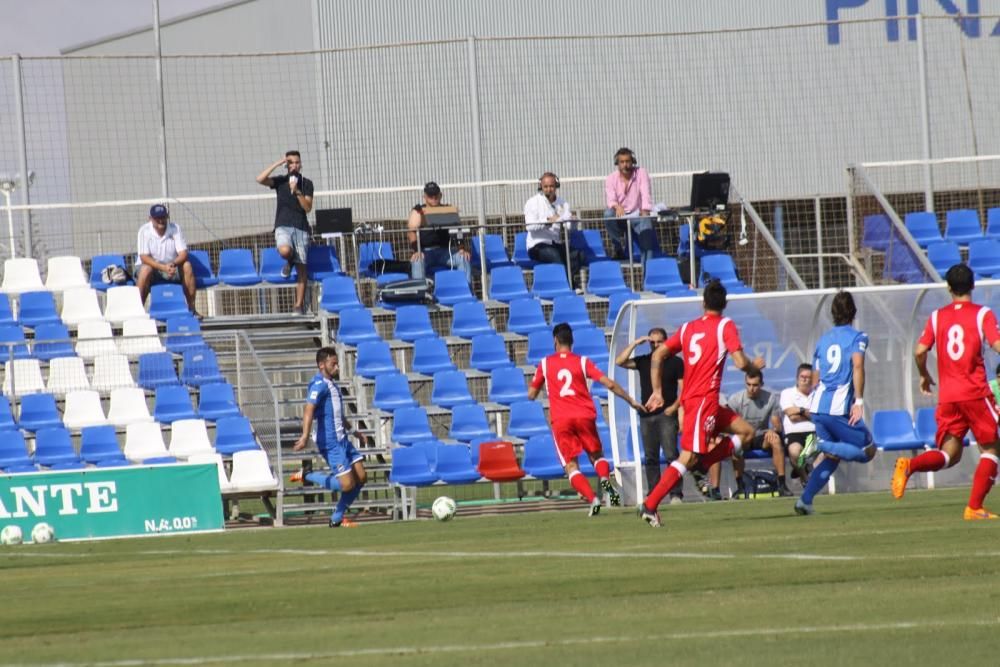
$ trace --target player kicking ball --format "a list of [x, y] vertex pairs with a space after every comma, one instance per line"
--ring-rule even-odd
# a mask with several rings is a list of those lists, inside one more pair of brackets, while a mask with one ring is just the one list
[[588, 377], [606, 387], [609, 391], [622, 398], [638, 411], [645, 412], [644, 407], [634, 399], [618, 384], [609, 378], [588, 358], [572, 353], [573, 339], [572, 329], [568, 323], [559, 323], [553, 329], [555, 353], [544, 358], [538, 366], [528, 392], [529, 399], [535, 400], [544, 383], [549, 400], [552, 433], [558, 458], [573, 488], [590, 503], [589, 516], [599, 515], [601, 503], [577, 465], [577, 459], [582, 452], [586, 452], [598, 475], [601, 488], [614, 506], [620, 505], [620, 496], [610, 481], [610, 466], [604, 457], [596, 423], [596, 409], [586, 381]]
[[909, 478], [913, 473], [937, 471], [956, 465], [961, 459], [965, 434], [971, 430], [983, 453], [974, 474], [968, 506], [964, 510], [964, 520], [996, 519], [1000, 517], [983, 507], [983, 501], [996, 480], [1000, 450], [997, 426], [998, 415], [987, 380], [982, 351], [984, 341], [996, 352], [1000, 352], [1000, 334], [996, 317], [990, 308], [972, 302], [974, 275], [971, 269], [962, 263], [948, 269], [945, 277], [953, 302], [932, 313], [916, 346], [914, 356], [920, 376], [920, 391], [929, 396], [934, 382], [927, 369], [927, 355], [932, 346], [937, 345], [937, 368], [940, 385], [939, 400], [935, 415], [937, 425], [936, 448], [911, 459], [903, 457], [897, 459], [891, 485], [892, 495], [898, 499], [902, 498]]
[[[720, 404], [719, 397], [722, 376], [728, 353], [739, 370], [743, 371], [752, 365], [761, 370], [766, 364], [761, 357], [751, 362], [744, 353], [735, 322], [722, 315], [727, 303], [727, 291], [719, 281], [713, 280], [706, 285], [703, 295], [704, 315], [683, 325], [654, 352], [651, 361], [651, 376], [653, 392], [646, 404], [647, 410], [654, 410], [663, 405], [661, 367], [668, 355], [681, 353], [684, 363], [684, 383], [681, 394], [681, 408], [684, 413], [680, 456], [667, 467], [658, 483], [639, 506], [639, 516], [652, 527], [661, 527], [661, 522], [657, 509], [663, 498], [682, 480], [685, 473], [697, 466], [704, 472], [717, 462], [732, 456], [740, 456], [742, 441], [752, 442], [754, 428], [735, 412]], [[730, 434], [710, 451], [708, 447], [716, 435], [721, 433]]]
[[857, 311], [852, 295], [844, 290], [834, 296], [831, 305], [831, 314], [835, 326], [818, 340], [813, 360], [813, 390], [809, 412], [816, 429], [816, 437], [810, 440], [799, 456], [798, 463], [800, 468], [817, 449], [825, 454], [824, 459], [812, 470], [801, 496], [794, 505], [795, 513], [802, 515], [813, 514], [812, 500], [824, 488], [842, 460], [866, 463], [872, 459], [877, 449], [873, 443], [871, 434], [863, 422], [863, 398], [865, 383], [865, 355], [868, 345], [868, 335], [852, 327]]

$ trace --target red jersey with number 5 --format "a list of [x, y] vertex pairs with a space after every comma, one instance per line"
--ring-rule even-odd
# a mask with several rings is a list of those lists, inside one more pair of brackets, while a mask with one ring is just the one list
[[988, 384], [982, 351], [984, 341], [990, 345], [1000, 338], [996, 317], [990, 308], [970, 302], [954, 302], [934, 311], [928, 320], [918, 343], [930, 347], [937, 346], [937, 362], [939, 393], [939, 402], [946, 403], [978, 399], [993, 396]]
[[544, 382], [549, 399], [550, 415], [552, 423], [565, 419], [596, 419], [596, 410], [586, 381], [588, 377], [595, 381], [599, 380], [604, 374], [589, 358], [570, 352], [558, 352], [544, 358], [538, 366], [530, 386], [539, 390]]
[[684, 381], [681, 398], [682, 403], [712, 395], [718, 395], [727, 354], [743, 348], [734, 322], [728, 318], [717, 314], [706, 314], [683, 325], [664, 344], [674, 354], [681, 353], [684, 363]]

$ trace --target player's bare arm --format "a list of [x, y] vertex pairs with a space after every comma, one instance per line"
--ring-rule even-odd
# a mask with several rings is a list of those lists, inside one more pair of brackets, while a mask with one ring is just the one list
[[852, 354], [853, 376], [853, 384], [855, 401], [850, 410], [848, 423], [852, 426], [863, 420], [863, 401], [865, 382], [864, 355], [856, 352]]
[[303, 417], [303, 427], [301, 436], [298, 439], [293, 446], [293, 451], [302, 451], [306, 446], [311, 430], [312, 423], [314, 418], [315, 406], [310, 403], [307, 403], [304, 410]]
[[664, 405], [664, 400], [662, 394], [662, 366], [665, 360], [671, 352], [665, 345], [660, 347], [651, 355], [650, 372], [651, 378], [652, 392], [645, 406], [646, 410], [651, 412], [658, 409]]
[[646, 407], [636, 400], [630, 395], [616, 382], [607, 377], [602, 375], [598, 381], [610, 391], [623, 399], [634, 409], [641, 413], [646, 413]]
[[529, 400], [533, 400], [537, 397], [540, 392], [540, 388], [536, 388], [532, 386], [530, 386], [527, 393]]
[[920, 378], [920, 390], [923, 395], [932, 395], [931, 388], [935, 383], [929, 373], [927, 366], [927, 360], [929, 347], [919, 342], [915, 348], [914, 357]]
[[745, 354], [741, 348], [731, 353], [734, 364], [738, 370], [745, 371], [751, 364], [760, 369], [764, 369], [766, 366], [766, 362], [763, 357], [758, 356], [751, 361]]

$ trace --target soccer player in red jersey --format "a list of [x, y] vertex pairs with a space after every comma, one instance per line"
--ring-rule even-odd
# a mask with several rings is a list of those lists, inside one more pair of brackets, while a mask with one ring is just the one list
[[[752, 365], [762, 369], [766, 364], [761, 357], [750, 361], [743, 352], [736, 325], [722, 314], [726, 305], [727, 291], [719, 281], [713, 280], [706, 285], [703, 295], [704, 316], [683, 325], [653, 354], [651, 375], [654, 392], [645, 406], [652, 411], [663, 404], [659, 369], [667, 355], [681, 353], [684, 361], [684, 385], [681, 397], [683, 419], [680, 456], [668, 466], [660, 480], [639, 507], [639, 516], [653, 527], [660, 527], [661, 523], [657, 509], [661, 501], [682, 478], [686, 472], [697, 465], [704, 472], [717, 462], [731, 456], [741, 456], [741, 442], [752, 442], [754, 428], [728, 407], [720, 405], [719, 391], [727, 354], [731, 355], [737, 368], [742, 371]], [[709, 444], [718, 433], [732, 434], [709, 451]]]
[[929, 472], [952, 467], [960, 461], [966, 432], [971, 430], [983, 453], [974, 475], [969, 501], [964, 513], [965, 520], [998, 519], [997, 515], [983, 507], [983, 501], [996, 480], [1000, 455], [1000, 438], [998, 434], [998, 415], [987, 379], [982, 350], [984, 342], [1000, 353], [1000, 334], [996, 317], [990, 308], [972, 302], [971, 293], [974, 287], [974, 274], [967, 265], [957, 264], [948, 269], [945, 278], [954, 302], [933, 312], [928, 321], [915, 349], [915, 360], [920, 376], [920, 391], [929, 396], [934, 382], [927, 369], [927, 355], [932, 346], [937, 345], [937, 368], [940, 385], [939, 400], [935, 415], [937, 424], [936, 449], [927, 451], [911, 459], [903, 457], [897, 459], [891, 485], [892, 495], [898, 499], [902, 497], [910, 475], [917, 472]]
[[573, 339], [572, 329], [568, 323], [559, 323], [553, 329], [555, 353], [544, 358], [538, 366], [528, 392], [529, 399], [535, 399], [544, 384], [548, 395], [552, 431], [558, 457], [572, 486], [590, 503], [589, 516], [596, 516], [600, 510], [600, 501], [579, 469], [576, 459], [583, 452], [587, 453], [599, 477], [601, 487], [608, 496], [612, 505], [620, 505], [620, 497], [609, 479], [610, 471], [608, 462], [603, 457], [602, 445], [597, 431], [595, 406], [586, 381], [588, 377], [606, 387], [609, 391], [622, 398], [637, 410], [644, 412], [645, 408], [614, 381], [608, 378], [589, 358], [572, 353]]

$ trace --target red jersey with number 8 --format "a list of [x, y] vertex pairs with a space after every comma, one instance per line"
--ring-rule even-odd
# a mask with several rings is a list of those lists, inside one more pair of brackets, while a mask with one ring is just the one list
[[683, 325], [664, 344], [674, 354], [681, 353], [685, 365], [683, 386], [681, 399], [683, 403], [719, 393], [727, 353], [732, 353], [742, 348], [737, 328], [734, 322], [728, 318], [718, 314], [707, 314]]
[[604, 374], [589, 358], [570, 352], [558, 352], [544, 358], [537, 368], [531, 386], [537, 390], [544, 382], [549, 400], [551, 422], [568, 419], [596, 419], [596, 410], [586, 381], [588, 377], [595, 381], [599, 380]]
[[971, 400], [993, 396], [988, 384], [982, 351], [984, 341], [990, 345], [1000, 338], [996, 317], [990, 308], [970, 302], [955, 302], [934, 311], [929, 318], [918, 343], [930, 348], [936, 346], [939, 393], [939, 402], [946, 403]]

